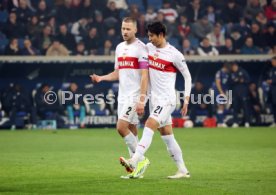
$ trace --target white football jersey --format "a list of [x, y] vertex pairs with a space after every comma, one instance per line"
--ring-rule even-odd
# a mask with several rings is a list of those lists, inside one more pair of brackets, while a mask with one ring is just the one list
[[175, 89], [176, 75], [178, 69], [183, 76], [185, 80], [185, 97], [190, 96], [191, 88], [191, 76], [189, 71], [184, 57], [182, 53], [181, 53], [174, 47], [168, 43], [164, 48], [159, 48], [155, 47], [152, 43], [148, 43], [147, 45], [149, 65], [150, 85], [151, 89], [150, 93], [151, 97], [150, 97], [153, 104], [171, 104], [176, 105], [176, 93]]
[[119, 69], [119, 88], [118, 99], [119, 103], [124, 103], [130, 100], [131, 102], [136, 101], [140, 94], [141, 73], [141, 69], [148, 69], [148, 55], [145, 44], [138, 39], [136, 39], [133, 43], [129, 44], [125, 42], [121, 42], [116, 48], [115, 55], [115, 69]]

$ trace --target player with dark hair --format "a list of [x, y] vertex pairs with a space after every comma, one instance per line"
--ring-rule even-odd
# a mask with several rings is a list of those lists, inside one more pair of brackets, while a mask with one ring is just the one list
[[136, 178], [142, 175], [145, 171], [149, 164], [148, 160], [143, 158], [144, 154], [150, 147], [154, 133], [157, 129], [160, 132], [161, 136], [167, 147], [168, 152], [173, 159], [177, 166], [178, 170], [176, 174], [172, 176], [167, 177], [171, 179], [186, 178], [191, 177], [186, 167], [182, 155], [182, 151], [173, 134], [171, 113], [175, 110], [176, 104], [176, 99], [175, 86], [177, 69], [179, 70], [185, 79], [185, 97], [182, 109], [181, 110], [182, 115], [185, 116], [187, 112], [191, 89], [191, 76], [184, 57], [178, 50], [167, 42], [165, 37], [166, 35], [166, 26], [160, 22], [155, 22], [148, 25], [147, 30], [150, 43], [147, 44], [149, 63], [150, 87], [150, 96], [151, 110], [150, 115], [146, 122], [142, 137], [136, 149], [136, 151], [132, 158], [127, 160], [123, 157], [120, 157], [120, 161], [124, 166], [133, 171], [129, 178]]

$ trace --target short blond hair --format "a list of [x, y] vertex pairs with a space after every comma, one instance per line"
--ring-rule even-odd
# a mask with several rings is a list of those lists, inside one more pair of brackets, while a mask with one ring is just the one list
[[125, 23], [132, 22], [137, 28], [137, 22], [134, 18], [130, 17], [127, 17], [123, 18], [122, 22], [127, 22]]

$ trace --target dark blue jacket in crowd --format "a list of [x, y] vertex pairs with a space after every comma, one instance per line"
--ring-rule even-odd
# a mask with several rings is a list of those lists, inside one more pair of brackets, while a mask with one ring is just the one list
[[231, 74], [231, 80], [232, 84], [233, 94], [235, 96], [245, 97], [248, 96], [248, 92], [249, 92], [248, 86], [250, 81], [250, 79], [249, 75], [247, 71], [240, 67], [239, 67], [238, 71]]

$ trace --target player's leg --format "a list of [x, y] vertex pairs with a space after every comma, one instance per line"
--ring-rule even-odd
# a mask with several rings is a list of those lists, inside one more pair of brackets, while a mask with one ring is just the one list
[[162, 139], [166, 145], [168, 150], [169, 154], [173, 160], [175, 162], [178, 169], [177, 173], [175, 175], [171, 176], [170, 176], [167, 178], [174, 179], [186, 177], [190, 177], [189, 171], [187, 169], [185, 165], [182, 153], [182, 151], [174, 136], [171, 123], [167, 123], [169, 124], [165, 126], [158, 129], [161, 135]]
[[[135, 126], [135, 124], [131, 124], [133, 117], [133, 116], [135, 113], [134, 108], [134, 104], [130, 105], [131, 104], [124, 104], [126, 105], [119, 104], [118, 107], [118, 115], [117, 130], [118, 132], [123, 138], [124, 139], [129, 151], [130, 156], [131, 158], [135, 151], [137, 145], [137, 141], [136, 137], [132, 132], [132, 131], [137, 133], [137, 130], [132, 126]], [[130, 126], [131, 130], [129, 128]]]
[[154, 108], [146, 122], [142, 137], [139, 142], [136, 149], [135, 153], [131, 159], [127, 160], [122, 157], [121, 158], [127, 168], [128, 167], [135, 170], [132, 174], [133, 177], [136, 178], [142, 175], [144, 175], [143, 174], [150, 163], [148, 159], [144, 157], [144, 155], [149, 148], [151, 144], [154, 133], [154, 132], [162, 123], [162, 121], [166, 121], [166, 119], [170, 116], [171, 112], [175, 109], [175, 105], [166, 105], [164, 106], [160, 105], [156, 105], [158, 106], [154, 106]]
[[228, 126], [224, 123], [225, 113], [225, 106], [222, 104], [218, 104], [217, 107], [217, 116], [216, 114], [217, 120], [217, 126], [220, 127], [226, 127]]

